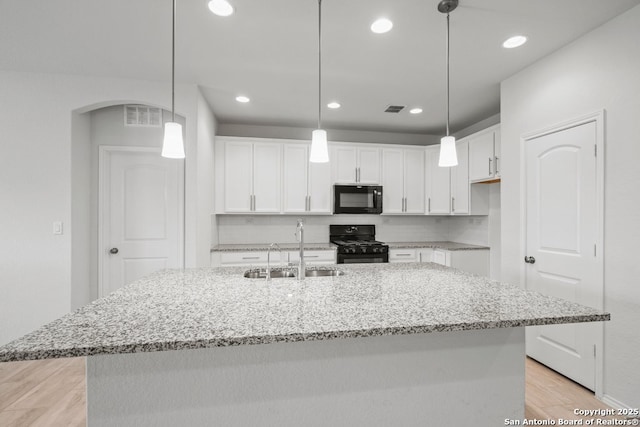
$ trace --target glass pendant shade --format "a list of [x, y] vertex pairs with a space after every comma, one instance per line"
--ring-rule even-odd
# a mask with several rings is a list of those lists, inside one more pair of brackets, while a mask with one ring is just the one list
[[438, 166], [443, 167], [450, 167], [458, 165], [455, 137], [451, 136], [446, 136], [441, 139], [439, 161]]
[[313, 163], [325, 163], [329, 162], [328, 148], [327, 141], [327, 134], [325, 130], [321, 129], [317, 129], [312, 132], [312, 140], [309, 161]]
[[164, 137], [162, 151], [162, 157], [177, 159], [181, 159], [185, 158], [184, 146], [182, 130], [182, 126], [178, 123], [174, 122], [166, 122], [164, 129]]

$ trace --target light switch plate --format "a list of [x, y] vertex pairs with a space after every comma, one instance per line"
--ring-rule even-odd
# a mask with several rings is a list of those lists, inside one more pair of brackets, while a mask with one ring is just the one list
[[57, 221], [53, 222], [53, 234], [56, 235], [62, 235], [63, 233], [63, 223], [60, 221]]

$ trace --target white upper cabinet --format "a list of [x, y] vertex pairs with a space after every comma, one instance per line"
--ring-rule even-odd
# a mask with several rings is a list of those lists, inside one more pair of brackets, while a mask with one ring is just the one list
[[470, 182], [469, 184], [468, 153], [469, 141], [458, 141], [456, 145], [458, 165], [450, 168], [451, 190], [451, 213], [456, 214], [470, 214], [469, 198]]
[[249, 212], [264, 213], [279, 213], [281, 209], [281, 155], [282, 144], [266, 142], [251, 142], [238, 140], [224, 142], [224, 211], [231, 213], [245, 213]]
[[283, 171], [283, 213], [331, 213], [331, 169], [329, 163], [309, 163], [309, 144], [298, 143], [296, 144], [284, 144], [283, 153], [284, 158]]
[[424, 172], [425, 170], [423, 148], [416, 149], [408, 148], [384, 148], [382, 152], [383, 211], [386, 214], [424, 214], [425, 210]]
[[224, 210], [228, 212], [251, 212], [253, 207], [253, 143], [239, 141], [231, 143], [229, 142], [225, 143], [224, 156]]
[[471, 182], [477, 182], [493, 180], [500, 178], [500, 131], [499, 126], [494, 126], [478, 133], [468, 137], [469, 145], [469, 178]]
[[334, 183], [345, 184], [353, 183], [372, 184], [378, 184], [381, 182], [380, 177], [380, 149], [374, 146], [359, 144], [331, 144], [330, 161], [333, 168], [333, 179]]
[[439, 153], [439, 145], [435, 145], [427, 147], [425, 152], [426, 162], [425, 185], [427, 205], [426, 214], [431, 215], [451, 214], [451, 197], [450, 174], [450, 167], [438, 167]]

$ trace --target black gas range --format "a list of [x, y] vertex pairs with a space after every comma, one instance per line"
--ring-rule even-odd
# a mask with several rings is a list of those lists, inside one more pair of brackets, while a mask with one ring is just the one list
[[337, 245], [337, 264], [356, 263], [384, 263], [388, 262], [388, 246], [381, 242], [375, 240], [375, 225], [330, 225], [330, 241]]

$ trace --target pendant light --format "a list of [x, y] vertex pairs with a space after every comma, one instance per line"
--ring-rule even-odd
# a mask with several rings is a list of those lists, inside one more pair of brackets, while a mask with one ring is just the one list
[[455, 137], [451, 136], [449, 131], [450, 99], [449, 66], [450, 61], [449, 56], [449, 13], [456, 9], [458, 5], [458, 0], [442, 0], [438, 5], [438, 11], [442, 13], [446, 13], [447, 32], [446, 35], [446, 111], [446, 136], [441, 139], [440, 148], [440, 153], [438, 165], [441, 167], [449, 167], [458, 165]]
[[322, 0], [318, 0], [318, 125], [317, 129], [312, 132], [312, 140], [309, 161], [315, 163], [325, 163], [329, 161], [327, 141], [327, 132], [321, 128], [321, 15], [321, 8]]
[[172, 122], [166, 122], [164, 126], [164, 138], [161, 156], [168, 158], [181, 159], [185, 158], [184, 146], [182, 129], [182, 125], [175, 121], [175, 33], [176, 11], [176, 0], [173, 0], [172, 27], [172, 69], [171, 73], [172, 85], [171, 106], [172, 118]]

